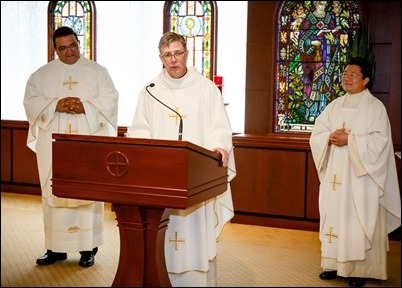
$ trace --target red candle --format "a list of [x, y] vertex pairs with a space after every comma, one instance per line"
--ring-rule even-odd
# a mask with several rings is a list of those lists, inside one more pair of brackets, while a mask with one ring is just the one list
[[222, 95], [223, 81], [223, 76], [215, 76], [217, 75], [213, 76], [213, 79], [215, 84], [219, 89]]
[[224, 84], [223, 83], [223, 76], [215, 76], [217, 75], [213, 76], [214, 83], [219, 86], [220, 85]]

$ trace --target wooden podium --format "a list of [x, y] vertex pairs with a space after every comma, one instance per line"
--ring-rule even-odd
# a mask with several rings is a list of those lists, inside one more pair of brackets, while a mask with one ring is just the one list
[[218, 154], [186, 141], [175, 141], [118, 137], [60, 134], [53, 134], [54, 141], [52, 145], [53, 168], [52, 183], [53, 194], [59, 197], [101, 201], [113, 203], [120, 234], [120, 253], [118, 266], [112, 286], [119, 287], [127, 286], [144, 287], [167, 287], [171, 285], [166, 268], [164, 252], [164, 240], [171, 209], [185, 209], [223, 193], [227, 188], [227, 168], [222, 167]]

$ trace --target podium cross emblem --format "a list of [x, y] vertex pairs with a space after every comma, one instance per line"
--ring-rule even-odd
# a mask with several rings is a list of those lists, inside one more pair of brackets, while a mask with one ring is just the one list
[[122, 153], [118, 151], [114, 151], [114, 152], [109, 153], [106, 159], [106, 166], [109, 173], [110, 174], [114, 177], [121, 177], [125, 174], [126, 174], [128, 170], [129, 162], [126, 156]]

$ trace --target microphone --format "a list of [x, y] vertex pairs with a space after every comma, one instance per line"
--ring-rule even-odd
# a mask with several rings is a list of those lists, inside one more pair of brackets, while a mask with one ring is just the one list
[[180, 119], [179, 128], [178, 140], [182, 140], [183, 123], [182, 116], [176, 111], [170, 107], [165, 104], [153, 95], [148, 89], [150, 87], [154, 87], [155, 85], [154, 83], [150, 83], [145, 89], [149, 94], [151, 96], [161, 104], [172, 111], [178, 115]]

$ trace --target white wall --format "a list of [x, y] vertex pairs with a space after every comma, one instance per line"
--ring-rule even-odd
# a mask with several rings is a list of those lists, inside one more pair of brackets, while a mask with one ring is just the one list
[[[138, 92], [145, 83], [159, 73], [162, 67], [158, 54], [158, 45], [159, 39], [163, 32], [163, 9], [164, 1], [95, 1], [97, 16], [97, 62], [107, 68], [120, 95], [118, 126], [129, 126], [133, 117]], [[26, 120], [23, 101], [26, 82], [32, 72], [47, 62], [47, 13], [48, 1], [1, 1], [1, 119], [8, 120]], [[218, 9], [218, 59], [217, 74], [223, 76], [224, 82], [223, 93], [225, 102], [229, 103], [227, 109], [234, 132], [244, 132], [244, 124], [245, 86], [247, 13], [247, 1], [234, 2], [230, 1], [217, 1]]]

